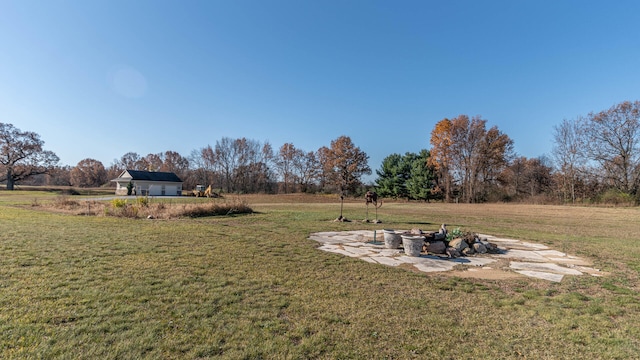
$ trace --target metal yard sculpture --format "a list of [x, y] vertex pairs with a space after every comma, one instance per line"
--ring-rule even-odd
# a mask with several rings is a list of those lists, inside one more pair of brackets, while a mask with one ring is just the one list
[[344, 197], [344, 193], [340, 195], [341, 204], [340, 207], [340, 216], [336, 219], [333, 221], [340, 222], [350, 222], [350, 220], [349, 220], [343, 216], [343, 209]]
[[379, 208], [383, 205], [381, 199], [379, 202], [377, 193], [372, 191], [368, 191], [365, 195], [366, 207], [366, 217], [364, 221], [365, 222], [370, 222], [368, 218], [368, 214], [369, 204], [373, 204], [373, 205], [375, 209], [375, 220], [371, 222], [378, 224], [376, 223], [381, 223], [382, 222], [378, 219], [377, 210]]

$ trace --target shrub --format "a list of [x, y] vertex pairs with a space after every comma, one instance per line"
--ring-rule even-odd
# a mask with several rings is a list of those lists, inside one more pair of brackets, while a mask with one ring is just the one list
[[136, 206], [126, 206], [120, 209], [120, 216], [130, 218], [137, 218], [139, 210]]
[[217, 203], [211, 202], [189, 206], [184, 206], [178, 210], [170, 212], [169, 217], [197, 217], [226, 215], [248, 213], [252, 213], [253, 211], [246, 202], [240, 201], [235, 201], [233, 202]]
[[115, 208], [122, 208], [126, 207], [127, 203], [127, 199], [115, 198], [111, 200], [111, 205]]
[[137, 197], [136, 200], [138, 206], [143, 207], [148, 207], [150, 202], [148, 196], [144, 196], [146, 197]]
[[57, 196], [54, 200], [54, 206], [64, 208], [75, 207], [81, 205], [78, 201], [70, 199], [67, 196], [63, 195], [59, 195], [61, 196]]
[[617, 189], [609, 189], [600, 196], [600, 202], [609, 205], [626, 205], [630, 206], [635, 205], [636, 201], [632, 195], [624, 192]]
[[453, 230], [448, 232], [446, 237], [446, 241], [449, 242], [454, 239], [463, 237], [465, 234], [459, 227], [454, 229]]

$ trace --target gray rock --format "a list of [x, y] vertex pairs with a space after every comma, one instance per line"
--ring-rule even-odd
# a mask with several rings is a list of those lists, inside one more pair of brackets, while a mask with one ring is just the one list
[[465, 240], [461, 238], [457, 238], [452, 240], [449, 242], [449, 247], [451, 247], [455, 248], [458, 252], [462, 252], [465, 248], [468, 248], [468, 245]]
[[436, 242], [432, 242], [425, 244], [426, 248], [425, 251], [430, 253], [439, 254], [444, 254], [446, 250], [446, 246], [444, 242], [442, 241], [434, 241]]
[[481, 244], [485, 246], [486, 250], [486, 252], [492, 254], [496, 254], [500, 253], [500, 250], [496, 244], [488, 242], [489, 241], [481, 241]]
[[475, 254], [475, 250], [471, 247], [466, 247], [462, 250], [462, 254], [466, 256]]
[[447, 254], [449, 258], [455, 258], [460, 257], [460, 252], [454, 248], [452, 247], [447, 247], [446, 250], [446, 254]]
[[476, 252], [480, 254], [483, 254], [487, 252], [487, 248], [486, 247], [484, 244], [478, 242], [473, 244], [473, 248], [475, 251]]

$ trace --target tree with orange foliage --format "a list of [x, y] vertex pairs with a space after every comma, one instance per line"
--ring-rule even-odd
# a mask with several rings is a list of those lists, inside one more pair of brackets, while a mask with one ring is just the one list
[[430, 156], [427, 161], [428, 165], [433, 167], [436, 171], [436, 182], [438, 187], [444, 187], [445, 202], [449, 202], [451, 198], [452, 188], [452, 181], [449, 166], [451, 162], [451, 130], [452, 124], [450, 120], [446, 118], [437, 123], [431, 133], [431, 138], [430, 142], [432, 146], [430, 152]]
[[457, 183], [460, 188], [462, 202], [474, 202], [481, 201], [483, 192], [489, 184], [493, 183], [502, 170], [507, 164], [512, 152], [513, 142], [509, 137], [498, 130], [495, 126], [486, 131], [486, 121], [477, 116], [470, 119], [467, 115], [461, 115], [451, 120], [445, 119], [437, 123], [431, 135], [431, 165], [435, 166], [444, 185], [445, 191], [445, 200], [450, 201], [453, 183]]
[[363, 175], [367, 175], [371, 174], [371, 170], [368, 164], [368, 155], [353, 144], [352, 140], [347, 136], [341, 136], [331, 142], [331, 147], [326, 151], [325, 168], [329, 170], [328, 177], [328, 181], [337, 189], [342, 193], [346, 191], [354, 192], [361, 183], [360, 179]]

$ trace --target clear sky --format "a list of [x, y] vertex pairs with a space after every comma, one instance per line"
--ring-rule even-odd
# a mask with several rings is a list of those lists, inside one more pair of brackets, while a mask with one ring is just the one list
[[288, 141], [304, 151], [314, 151], [342, 135], [350, 136], [354, 143], [370, 156], [370, 167], [375, 171], [387, 155], [429, 148], [430, 133], [437, 121], [463, 114], [480, 115], [512, 138], [518, 155], [536, 157], [551, 153], [553, 127], [563, 120], [606, 109], [624, 100], [640, 100], [640, 1], [535, 0], [469, 1], [230, 0], [182, 1], [146, 0], [75, 0], [0, 0], [0, 122], [10, 123], [20, 129], [39, 132], [47, 150], [55, 151], [64, 165], [74, 165], [85, 157], [100, 160], [107, 166], [130, 150], [142, 155], [173, 150], [185, 156], [224, 137], [269, 141], [275, 150]]

